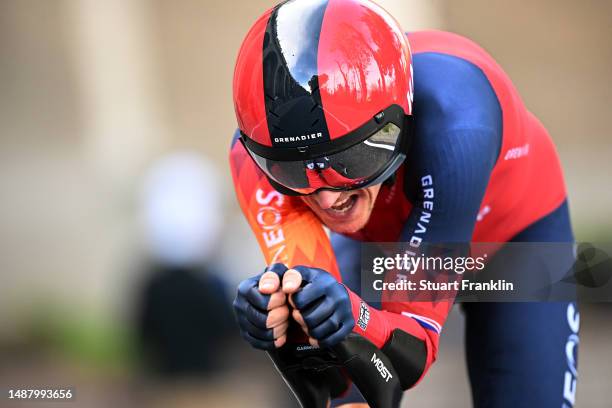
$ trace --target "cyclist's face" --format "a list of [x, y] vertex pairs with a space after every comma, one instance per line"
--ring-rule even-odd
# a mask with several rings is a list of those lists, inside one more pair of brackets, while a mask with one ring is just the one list
[[376, 198], [380, 190], [381, 185], [380, 184], [361, 189], [341, 192], [323, 190], [311, 195], [302, 197], [304, 201], [321, 220], [324, 224], [332, 230], [339, 233], [353, 233], [363, 228], [369, 220]]

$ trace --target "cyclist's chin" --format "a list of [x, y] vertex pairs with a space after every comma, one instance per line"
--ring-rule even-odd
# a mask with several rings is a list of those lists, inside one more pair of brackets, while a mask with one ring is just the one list
[[369, 218], [370, 213], [369, 211], [365, 214], [360, 214], [352, 219], [345, 221], [339, 221], [331, 219], [324, 219], [321, 217], [325, 225], [331, 230], [337, 233], [345, 234], [349, 234], [354, 233], [362, 229], [366, 225]]
[[308, 205], [323, 223], [334, 232], [346, 234], [357, 232], [363, 228], [367, 223], [370, 217], [379, 188], [378, 186], [368, 188], [359, 190], [351, 191], [347, 204], [341, 205], [340, 210], [332, 208], [322, 209], [314, 200], [305, 200]]

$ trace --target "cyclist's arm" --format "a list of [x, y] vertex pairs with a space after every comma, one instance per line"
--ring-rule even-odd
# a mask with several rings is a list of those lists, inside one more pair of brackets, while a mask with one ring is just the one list
[[[407, 159], [406, 192], [413, 204], [413, 208], [399, 238], [404, 242], [414, 240], [426, 243], [468, 243], [471, 239], [479, 209], [502, 142], [502, 112], [496, 96], [489, 82], [480, 69], [465, 61], [455, 57], [433, 54], [415, 55], [415, 77], [420, 78], [415, 84], [415, 115], [418, 119], [416, 136]], [[370, 320], [364, 332], [356, 325], [356, 330], [386, 352], [397, 371], [404, 374], [402, 388], [414, 385], [426, 372], [436, 358], [440, 332], [453, 303], [453, 299], [433, 302], [410, 302], [387, 296], [383, 299], [382, 310], [370, 308]], [[354, 312], [357, 320], [362, 302], [354, 293], [350, 293]]]
[[[415, 77], [420, 78], [415, 84], [415, 116], [417, 120], [416, 136], [408, 158], [405, 189], [414, 206], [403, 228], [400, 239], [403, 242], [441, 243], [470, 243], [478, 212], [502, 144], [502, 114], [499, 102], [488, 80], [480, 69], [465, 61], [451, 56], [429, 53], [414, 56]], [[452, 299], [434, 302], [405, 302], [388, 299], [381, 304], [388, 321], [404, 319], [406, 315], [412, 318], [411, 334], [425, 343], [423, 375], [435, 359], [440, 332], [453, 303]], [[419, 328], [414, 328], [414, 322], [418, 324]]]
[[239, 140], [239, 134], [236, 130], [232, 143], [230, 153], [230, 165], [236, 194], [243, 213], [255, 235], [268, 265], [279, 262], [291, 267], [297, 265], [315, 266], [330, 272], [337, 280], [341, 280], [333, 251], [327, 235], [318, 219], [299, 198], [282, 195], [272, 187], [265, 176], [252, 160]]

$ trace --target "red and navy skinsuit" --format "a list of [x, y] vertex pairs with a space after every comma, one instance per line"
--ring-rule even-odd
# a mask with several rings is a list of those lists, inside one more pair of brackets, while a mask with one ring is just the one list
[[[566, 202], [566, 192], [558, 158], [550, 138], [543, 126], [526, 108], [511, 81], [490, 55], [471, 41], [452, 33], [429, 31], [407, 34], [413, 55], [415, 136], [404, 165], [398, 171], [392, 184], [384, 183], [368, 223], [361, 231], [346, 237], [333, 235], [331, 244], [318, 220], [298, 197], [284, 196], [273, 189], [239, 142], [232, 143], [231, 162], [236, 191], [241, 207], [257, 238], [268, 263], [282, 262], [288, 265], [309, 265], [327, 270], [349, 287], [353, 308], [359, 308], [359, 255], [357, 243], [363, 241], [481, 242], [536, 241], [568, 242], [573, 240]], [[467, 319], [467, 353], [475, 406], [572, 406], [575, 393], [575, 369], [568, 368], [565, 351], [566, 338], [571, 334], [568, 315], [577, 316], [575, 305], [567, 304], [474, 304], [465, 308]], [[423, 346], [423, 376], [436, 358], [440, 333], [452, 304], [451, 300], [436, 303], [414, 302], [384, 302], [371, 311], [372, 316], [366, 332], [356, 326], [355, 331], [382, 348], [394, 328], [399, 328], [420, 340]], [[360, 401], [360, 396], [353, 394], [341, 402]]]

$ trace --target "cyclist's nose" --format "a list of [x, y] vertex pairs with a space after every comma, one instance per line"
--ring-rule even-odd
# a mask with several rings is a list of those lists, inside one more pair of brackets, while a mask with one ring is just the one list
[[314, 197], [318, 205], [323, 209], [327, 209], [331, 208], [338, 199], [342, 192], [322, 190], [316, 193], [315, 193]]

